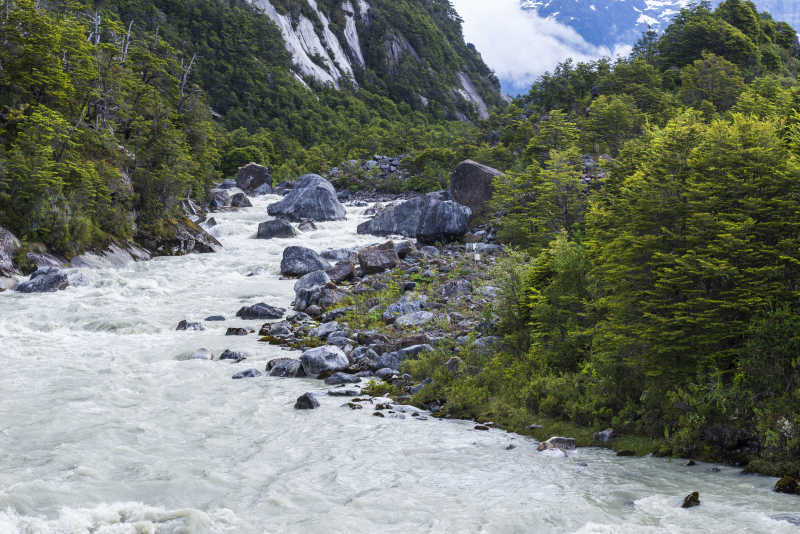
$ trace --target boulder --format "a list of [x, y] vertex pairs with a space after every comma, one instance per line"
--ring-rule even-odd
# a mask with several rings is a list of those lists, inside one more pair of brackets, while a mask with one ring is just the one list
[[316, 377], [322, 373], [341, 371], [345, 370], [349, 366], [349, 362], [343, 351], [337, 347], [327, 345], [307, 350], [300, 357], [301, 364], [306, 375], [312, 377]]
[[330, 264], [322, 258], [314, 251], [305, 247], [291, 246], [284, 249], [280, 268], [281, 274], [289, 276], [302, 276], [314, 271], [325, 270], [330, 268]]
[[225, 321], [225, 317], [220, 315], [214, 315], [207, 317], [203, 320], [210, 322], [216, 322]]
[[317, 227], [312, 220], [302, 220], [298, 225], [298, 230], [301, 232], [308, 232], [317, 230]]
[[227, 349], [219, 356], [219, 360], [231, 360], [235, 362], [239, 362], [247, 359], [247, 354], [243, 352], [234, 351]]
[[503, 173], [498, 170], [478, 163], [471, 160], [466, 160], [459, 163], [451, 176], [449, 191], [452, 200], [470, 208], [471, 212], [470, 221], [485, 215], [488, 210], [488, 204], [492, 196], [494, 179]]
[[800, 486], [794, 478], [790, 476], [783, 476], [776, 484], [774, 487], [774, 491], [780, 493], [792, 494], [796, 494], [800, 495]]
[[326, 271], [320, 270], [315, 270], [304, 275], [295, 282], [294, 286], [294, 290], [296, 293], [300, 290], [306, 290], [315, 288], [324, 287], [330, 284], [331, 280]]
[[67, 274], [59, 269], [54, 267], [45, 267], [39, 269], [30, 275], [29, 280], [21, 283], [14, 290], [24, 293], [47, 292], [54, 292], [65, 289], [69, 284]]
[[248, 369], [237, 373], [232, 376], [232, 379], [239, 379], [257, 377], [262, 375], [261, 371], [254, 369]]
[[335, 321], [325, 323], [313, 329], [308, 334], [319, 339], [324, 339], [333, 333], [339, 330], [339, 324]]
[[400, 259], [404, 258], [410, 254], [412, 254], [418, 250], [414, 242], [406, 240], [395, 243], [395, 249], [397, 254]]
[[359, 251], [358, 256], [359, 264], [366, 274], [373, 274], [382, 272], [396, 267], [400, 261], [393, 242], [389, 241], [385, 243], [377, 246], [367, 247]]
[[259, 303], [254, 305], [242, 307], [237, 313], [236, 316], [246, 320], [259, 319], [278, 319], [282, 318], [286, 310], [282, 308], [273, 307], [264, 303]]
[[237, 187], [237, 184], [235, 180], [231, 179], [226, 179], [216, 187], [218, 188], [216, 189], [232, 189]]
[[399, 373], [396, 369], [385, 367], [386, 368], [381, 368], [375, 371], [375, 376], [383, 380], [391, 379], [392, 375], [393, 376]]
[[306, 174], [300, 178], [293, 189], [287, 193], [285, 197], [278, 202], [267, 207], [269, 215], [277, 217], [284, 217], [294, 221], [305, 219], [317, 221], [344, 220], [346, 212], [344, 207], [338, 200], [333, 186], [326, 180], [317, 174]]
[[431, 193], [408, 200], [398, 205], [384, 210], [379, 213], [371, 220], [360, 224], [357, 229], [359, 234], [388, 235], [402, 235], [408, 237], [414, 237], [424, 243], [445, 242], [460, 238], [467, 233], [469, 219], [471, 212], [469, 208], [453, 201], [441, 200], [441, 193]]
[[194, 322], [185, 320], [181, 320], [178, 324], [176, 328], [177, 331], [194, 330], [196, 331], [205, 330], [205, 328], [203, 324], [199, 322]]
[[433, 313], [426, 311], [415, 312], [406, 314], [399, 317], [395, 320], [395, 325], [403, 328], [422, 325], [431, 321], [434, 319]]
[[216, 188], [209, 191], [209, 210], [214, 211], [218, 211], [231, 206], [232, 196], [229, 189]]
[[397, 301], [389, 305], [384, 312], [382, 317], [385, 322], [390, 323], [394, 321], [397, 317], [422, 310], [427, 299], [426, 296], [415, 298], [410, 295], [405, 295]]
[[291, 238], [297, 236], [298, 234], [297, 230], [287, 221], [280, 219], [273, 219], [259, 224], [257, 235], [257, 238], [261, 239], [282, 238]]
[[348, 261], [340, 262], [325, 271], [334, 283], [338, 283], [353, 278], [355, 274], [355, 269], [352, 263]]
[[450, 373], [455, 374], [459, 371], [464, 361], [459, 357], [455, 356], [450, 358], [445, 364], [445, 367]]
[[188, 359], [195, 360], [212, 360], [214, 356], [210, 350], [206, 348], [200, 348], [190, 355]]
[[269, 325], [268, 331], [269, 335], [276, 337], [286, 337], [291, 335], [292, 333], [291, 327], [288, 321], [281, 321]]
[[236, 193], [231, 196], [231, 207], [252, 207], [253, 205], [245, 193], [240, 191]]
[[700, 504], [699, 492], [695, 491], [686, 496], [682, 504], [682, 508], [689, 508], [701, 505]]
[[289, 378], [302, 377], [306, 376], [301, 364], [300, 360], [285, 358], [280, 358], [275, 360], [271, 360], [267, 365], [267, 369], [269, 376], [276, 377]]
[[355, 261], [357, 256], [356, 252], [352, 249], [348, 248], [341, 248], [337, 249], [326, 249], [319, 254], [324, 258], [328, 260], [336, 262]]
[[452, 297], [456, 295], [467, 295], [473, 293], [473, 287], [470, 281], [463, 279], [456, 280], [449, 280], [440, 287], [440, 294], [444, 297]]
[[320, 405], [316, 398], [314, 394], [307, 392], [298, 398], [294, 406], [295, 409], [314, 409], [319, 407]]
[[21, 244], [18, 238], [9, 231], [4, 228], [0, 227], [0, 277], [11, 277], [19, 273], [14, 264], [14, 258]]
[[212, 253], [222, 248], [222, 244], [202, 228], [187, 218], [181, 218], [170, 223], [163, 233], [157, 236], [143, 234], [139, 236], [139, 241], [156, 256], [174, 256], [192, 253]]
[[576, 448], [576, 443], [574, 438], [570, 438], [560, 437], [555, 436], [550, 438], [547, 441], [539, 443], [538, 450], [541, 451], [552, 449], [556, 449], [569, 450]]
[[327, 385], [336, 385], [357, 383], [361, 381], [359, 378], [351, 374], [340, 372], [336, 372], [324, 380]]
[[248, 333], [247, 329], [239, 327], [228, 327], [225, 334], [227, 336], [244, 336], [248, 335]]
[[252, 162], [239, 168], [237, 173], [236, 184], [238, 187], [247, 192], [261, 194], [268, 194], [272, 193], [272, 177], [270, 173], [270, 169], [264, 166]]

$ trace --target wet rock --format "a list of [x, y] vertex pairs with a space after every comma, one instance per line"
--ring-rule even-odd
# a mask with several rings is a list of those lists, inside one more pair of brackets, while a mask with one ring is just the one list
[[336, 385], [357, 383], [360, 382], [360, 379], [354, 375], [341, 372], [336, 372], [324, 380], [327, 385]]
[[0, 277], [11, 277], [20, 274], [14, 263], [14, 258], [21, 244], [18, 238], [7, 229], [0, 227]]
[[337, 249], [326, 249], [319, 254], [324, 258], [328, 260], [336, 262], [355, 261], [357, 254], [353, 249], [347, 248], [341, 248]]
[[359, 263], [364, 272], [368, 274], [380, 273], [393, 268], [397, 266], [400, 261], [393, 242], [391, 241], [377, 246], [367, 247], [358, 252], [358, 257]]
[[361, 394], [358, 390], [350, 389], [334, 389], [336, 390], [331, 390], [326, 393], [330, 396], [343, 397], [355, 397]]
[[226, 331], [225, 335], [228, 336], [244, 336], [248, 334], [248, 333], [247, 329], [243, 328], [235, 327], [229, 327]]
[[402, 235], [408, 237], [415, 237], [420, 241], [429, 243], [438, 242], [446, 242], [460, 237], [467, 233], [469, 217], [471, 213], [467, 207], [451, 201], [442, 201], [440, 193], [433, 193], [417, 197], [380, 212], [371, 220], [359, 225], [357, 231], [361, 234], [386, 235]]
[[215, 322], [224, 321], [226, 320], [224, 316], [218, 315], [214, 315], [212, 316], [206, 317], [204, 320], [208, 322]]
[[262, 375], [261, 371], [254, 369], [248, 369], [237, 373], [232, 376], [232, 379], [238, 379], [258, 377]]
[[689, 460], [683, 464], [683, 466], [688, 467], [692, 467], [697, 465], [695, 461], [690, 459], [691, 460]]
[[252, 207], [253, 205], [252, 203], [244, 192], [235, 192], [231, 197], [231, 207]]
[[784, 476], [779, 479], [773, 488], [775, 492], [789, 494], [796, 494], [800, 495], [800, 486], [797, 481], [793, 477], [789, 476]]
[[314, 409], [319, 407], [320, 405], [316, 398], [314, 394], [307, 392], [298, 398], [294, 406], [295, 409]]
[[335, 321], [330, 321], [332, 322], [325, 323], [313, 329], [309, 333], [309, 335], [322, 339], [324, 339], [334, 332], [339, 331], [339, 324]]
[[231, 192], [226, 188], [216, 188], [209, 191], [209, 210], [214, 211], [218, 211], [231, 206]]
[[21, 283], [15, 287], [15, 291], [23, 293], [54, 292], [65, 289], [70, 284], [66, 273], [55, 267], [45, 267], [39, 269], [30, 275], [29, 280]]
[[301, 232], [308, 232], [317, 230], [317, 227], [312, 220], [303, 220], [298, 225], [298, 230]]
[[218, 223], [214, 217], [211, 217], [204, 222], [205, 226], [209, 228], [212, 228], [218, 225]]
[[485, 425], [483, 425], [479, 424], [474, 426], [474, 430], [485, 431], [487, 431], [491, 428]]
[[306, 375], [310, 377], [318, 377], [321, 373], [343, 371], [349, 366], [349, 362], [343, 351], [339, 348], [334, 346], [328, 345], [307, 350], [301, 355], [300, 360]]
[[296, 246], [291, 246], [284, 249], [280, 268], [281, 274], [289, 276], [302, 276], [315, 271], [323, 271], [331, 267], [329, 263], [318, 255], [315, 251], [304, 247]]
[[355, 269], [352, 263], [348, 261], [344, 262], [340, 262], [325, 271], [334, 283], [339, 283], [353, 278], [355, 273]]
[[471, 160], [464, 160], [457, 165], [451, 177], [449, 190], [451, 198], [455, 201], [470, 208], [472, 212], [470, 219], [472, 221], [487, 213], [488, 205], [493, 193], [493, 180], [503, 174], [498, 170], [478, 163]]
[[236, 185], [244, 191], [259, 194], [268, 194], [272, 193], [272, 177], [269, 168], [252, 162], [239, 168], [237, 174]]
[[261, 239], [284, 238], [291, 238], [296, 236], [299, 234], [290, 223], [281, 219], [272, 220], [260, 223], [258, 229], [257, 238]]
[[616, 455], [619, 457], [631, 457], [636, 456], [636, 455], [635, 451], [630, 450], [626, 449], [621, 450], [617, 451]]
[[231, 360], [237, 362], [247, 359], [247, 354], [243, 352], [233, 351], [227, 349], [219, 356], [219, 360]]
[[278, 319], [282, 318], [286, 310], [282, 308], [274, 307], [264, 303], [259, 303], [254, 305], [242, 307], [237, 313], [236, 316], [244, 320], [263, 319]]
[[576, 448], [575, 438], [571, 438], [559, 437], [555, 436], [550, 438], [546, 441], [539, 444], [538, 449], [540, 451], [551, 449], [556, 449], [569, 450]]
[[268, 211], [269, 215], [285, 217], [291, 220], [298, 221], [305, 219], [316, 221], [344, 220], [346, 212], [344, 207], [337, 198], [335, 190], [331, 184], [319, 175], [307, 174], [300, 178], [293, 189], [280, 201], [269, 206]]
[[141, 233], [138, 240], [143, 246], [151, 251], [156, 256], [174, 256], [192, 253], [213, 253], [222, 248], [222, 244], [202, 228], [185, 217], [171, 222], [158, 237]]
[[595, 433], [595, 439], [603, 443], [608, 443], [614, 436], [614, 430], [610, 428], [599, 432]]
[[205, 348], [198, 348], [188, 359], [195, 360], [213, 360], [213, 353], [209, 349]]
[[268, 329], [266, 333], [261, 335], [270, 335], [276, 337], [283, 337], [290, 336], [292, 332], [290, 324], [288, 321], [281, 321], [269, 325]]
[[682, 504], [682, 508], [689, 508], [701, 505], [700, 504], [699, 492], [695, 491], [686, 496]]
[[305, 377], [306, 375], [301, 363], [300, 360], [288, 358], [279, 358], [270, 361], [267, 365], [267, 369], [266, 369], [270, 376], [275, 377], [292, 378], [299, 377]]
[[181, 320], [176, 327], [176, 331], [195, 330], [195, 331], [206, 330], [203, 324], [199, 322], [192, 322], [185, 320]]
[[434, 314], [427, 311], [419, 311], [400, 316], [396, 319], [394, 324], [399, 327], [404, 328], [423, 325], [433, 320], [434, 318]]
[[382, 316], [383, 320], [388, 323], [393, 322], [397, 317], [408, 314], [421, 311], [427, 301], [427, 297], [423, 296], [419, 298], [415, 298], [411, 295], [405, 295], [398, 300], [387, 307]]

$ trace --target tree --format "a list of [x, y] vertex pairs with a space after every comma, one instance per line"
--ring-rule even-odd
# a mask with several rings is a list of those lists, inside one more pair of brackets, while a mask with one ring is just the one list
[[736, 66], [724, 58], [708, 52], [704, 52], [702, 58], [695, 61], [681, 70], [681, 86], [679, 93], [681, 100], [688, 106], [699, 107], [703, 101], [711, 102], [719, 112], [724, 112], [731, 108], [736, 102], [739, 95], [744, 89], [745, 83]]

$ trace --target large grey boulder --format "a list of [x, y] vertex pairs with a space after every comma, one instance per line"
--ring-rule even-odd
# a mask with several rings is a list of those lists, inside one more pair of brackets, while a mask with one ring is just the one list
[[69, 284], [67, 274], [59, 269], [54, 267], [45, 267], [38, 270], [31, 274], [29, 280], [21, 283], [15, 288], [16, 291], [24, 293], [47, 292], [54, 292], [65, 289]]
[[280, 201], [267, 207], [269, 215], [277, 217], [284, 217], [294, 221], [299, 221], [303, 219], [309, 219], [317, 221], [344, 220], [346, 212], [344, 207], [337, 198], [335, 189], [328, 181], [316, 174], [306, 174], [300, 178], [294, 188]]
[[222, 244], [202, 228], [185, 217], [172, 222], [163, 233], [157, 236], [144, 234], [139, 236], [139, 241], [155, 256], [174, 256], [192, 253], [212, 253], [222, 248]]
[[4, 228], [0, 227], [0, 277], [10, 277], [19, 274], [18, 270], [14, 267], [14, 257], [21, 244], [18, 238], [11, 232]]
[[278, 319], [282, 318], [285, 312], [285, 309], [276, 307], [263, 303], [259, 303], [252, 306], [247, 306], [243, 307], [237, 312], [236, 316], [244, 320], [265, 319]]
[[433, 313], [426, 311], [419, 311], [400, 316], [395, 321], [395, 325], [402, 328], [423, 325], [435, 319]]
[[318, 269], [317, 271], [313, 271], [304, 275], [296, 281], [293, 288], [296, 293], [302, 290], [307, 290], [324, 287], [330, 284], [331, 280], [326, 272]]
[[405, 295], [397, 301], [389, 305], [383, 314], [383, 320], [388, 323], [393, 322], [397, 317], [415, 312], [422, 311], [422, 310], [427, 299], [424, 295], [418, 298], [415, 298], [410, 295]]
[[424, 243], [445, 242], [460, 238], [468, 231], [468, 224], [471, 213], [470, 208], [449, 200], [442, 200], [443, 195], [439, 193], [430, 193], [409, 200], [398, 205], [384, 210], [379, 213], [371, 220], [360, 224], [357, 229], [359, 234], [388, 235], [402, 235], [408, 237], [414, 237]]
[[268, 372], [269, 376], [287, 378], [304, 377], [305, 373], [299, 360], [288, 358], [280, 358], [278, 359], [272, 360], [268, 363], [266, 371]]
[[464, 160], [457, 165], [451, 177], [449, 190], [452, 200], [470, 208], [472, 212], [470, 221], [485, 214], [488, 210], [488, 205], [493, 193], [493, 182], [496, 177], [502, 175], [501, 171], [481, 164], [471, 160]]
[[249, 193], [264, 194], [272, 193], [272, 178], [269, 168], [252, 162], [239, 168], [237, 173], [236, 184], [239, 188]]
[[295, 409], [314, 409], [319, 407], [320, 405], [313, 393], [307, 392], [298, 398], [294, 406]]
[[396, 267], [400, 261], [393, 242], [389, 241], [381, 245], [366, 247], [358, 252], [358, 256], [359, 264], [366, 274], [373, 274], [382, 272]]
[[287, 221], [278, 219], [267, 221], [259, 224], [257, 235], [257, 238], [261, 239], [282, 238], [291, 238], [297, 236], [298, 234], [297, 230]]
[[550, 438], [547, 441], [539, 443], [538, 450], [541, 451], [552, 449], [556, 449], [569, 450], [576, 448], [576, 441], [574, 438], [570, 438], [554, 436]]
[[253, 205], [246, 194], [240, 191], [234, 193], [231, 197], [231, 207], [252, 207]]
[[349, 361], [343, 351], [339, 348], [334, 346], [327, 345], [307, 350], [300, 357], [301, 364], [306, 375], [310, 377], [317, 377], [322, 373], [342, 371], [346, 369], [349, 365]]
[[302, 276], [311, 272], [321, 270], [325, 270], [331, 267], [329, 263], [312, 250], [304, 247], [292, 246], [284, 249], [280, 268], [281, 274], [289, 276]]

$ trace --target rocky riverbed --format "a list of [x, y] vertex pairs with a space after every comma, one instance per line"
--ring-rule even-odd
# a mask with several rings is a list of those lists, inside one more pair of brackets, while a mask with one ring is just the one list
[[[224, 246], [217, 253], [158, 258], [117, 267], [66, 269], [69, 286], [51, 293], [1, 292], [0, 336], [3, 340], [5, 371], [0, 379], [3, 396], [0, 426], [0, 532], [331, 532], [352, 530], [394, 532], [704, 532], [712, 531], [795, 532], [800, 521], [794, 496], [771, 493], [773, 479], [741, 475], [737, 469], [699, 464], [690, 469], [664, 459], [619, 457], [603, 449], [571, 449], [568, 456], [539, 451], [537, 441], [471, 422], [437, 419], [428, 410], [360, 392], [375, 374], [414, 389], [425, 384], [403, 383], [401, 362], [448, 339], [483, 336], [476, 311], [491, 298], [490, 283], [480, 275], [493, 259], [489, 248], [479, 254], [462, 243], [425, 249], [397, 238], [387, 247], [388, 238], [356, 233], [373, 205], [348, 205], [345, 220], [313, 222], [315, 227], [286, 238], [256, 239], [259, 224], [268, 220], [266, 206], [280, 200], [279, 195], [250, 197], [251, 207], [218, 211], [208, 231]], [[338, 266], [352, 261], [352, 272], [337, 281], [296, 287], [299, 278], [280, 274], [285, 249], [294, 246], [315, 251], [330, 267], [321, 270], [330, 280], [349, 270]], [[333, 292], [331, 305], [314, 303], [315, 287]], [[701, 505], [687, 510], [680, 506], [692, 491], [698, 491]], [[285, 374], [323, 375], [322, 379], [270, 376], [277, 367]], [[297, 310], [298, 296], [308, 297], [304, 311]], [[364, 246], [385, 245], [364, 255]]]

